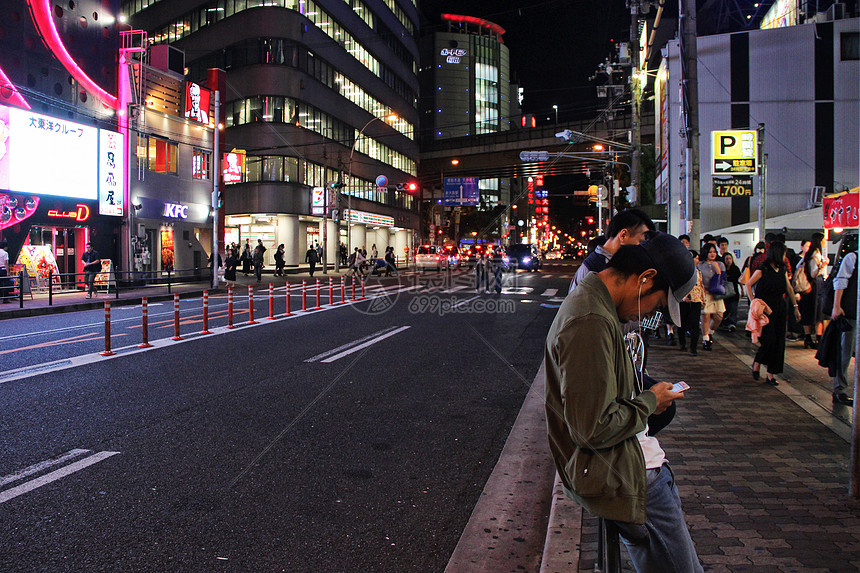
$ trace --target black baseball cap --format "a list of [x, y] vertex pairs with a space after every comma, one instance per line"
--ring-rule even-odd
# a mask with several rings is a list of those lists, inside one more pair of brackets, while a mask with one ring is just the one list
[[648, 255], [658, 274], [669, 286], [667, 301], [670, 317], [675, 325], [681, 325], [681, 318], [679, 305], [695, 286], [697, 281], [697, 272], [689, 250], [677, 237], [661, 232], [654, 232], [647, 233], [645, 241], [639, 244]]

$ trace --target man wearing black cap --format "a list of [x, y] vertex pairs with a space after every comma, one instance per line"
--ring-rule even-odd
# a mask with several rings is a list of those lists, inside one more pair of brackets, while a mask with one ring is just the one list
[[603, 272], [588, 274], [562, 304], [550, 330], [546, 345], [546, 409], [549, 443], [566, 495], [594, 514], [616, 522], [637, 572], [699, 572], [703, 571], [685, 523], [673, 474], [657, 439], [647, 434], [648, 415], [665, 410], [676, 399], [683, 398], [683, 392], [673, 392], [670, 383], [658, 383], [644, 391], [639, 385], [625, 347], [619, 322], [642, 319], [664, 305], [675, 323], [680, 324], [679, 304], [696, 284], [696, 270], [686, 248], [676, 237], [656, 232], [641, 244], [620, 246]]

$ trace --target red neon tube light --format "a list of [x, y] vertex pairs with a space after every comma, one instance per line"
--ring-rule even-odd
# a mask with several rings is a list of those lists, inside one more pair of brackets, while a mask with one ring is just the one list
[[43, 41], [48, 48], [61, 62], [65, 68], [78, 82], [82, 87], [91, 93], [105, 105], [114, 110], [118, 109], [118, 98], [110, 94], [95, 83], [80, 67], [65, 47], [54, 22], [51, 12], [50, 0], [27, 0], [33, 19]]

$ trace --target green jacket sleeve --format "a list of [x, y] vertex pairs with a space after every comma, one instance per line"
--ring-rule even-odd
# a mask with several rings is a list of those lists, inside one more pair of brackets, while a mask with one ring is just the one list
[[649, 390], [631, 399], [635, 387], [632, 368], [623, 344], [618, 341], [614, 326], [604, 317], [592, 314], [574, 319], [559, 333], [553, 352], [560, 371], [563, 412], [572, 440], [581, 448], [595, 450], [612, 447], [634, 436], [645, 428], [648, 416], [657, 408], [656, 396]]

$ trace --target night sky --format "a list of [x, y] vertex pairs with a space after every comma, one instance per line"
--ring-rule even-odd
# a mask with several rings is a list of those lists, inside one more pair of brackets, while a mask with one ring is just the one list
[[[526, 2], [509, 0], [423, 0], [419, 3], [422, 22], [422, 35], [445, 28], [439, 17], [442, 12], [480, 17], [494, 22], [506, 30], [503, 39], [511, 54], [513, 80], [524, 89], [523, 113], [534, 113], [538, 124], [555, 123], [554, 104], [559, 106], [558, 119], [560, 123], [569, 120], [591, 118], [596, 115], [598, 107], [595, 84], [589, 80], [599, 65], [613, 52], [615, 44], [629, 38], [629, 13], [624, 0], [551, 0]], [[549, 192], [551, 224], [557, 225], [563, 230], [578, 234], [578, 224], [590, 215], [596, 215], [596, 209], [573, 201], [570, 193], [575, 189], [586, 189], [590, 180], [583, 175], [545, 177], [545, 189]]]
[[522, 111], [535, 114], [539, 122], [551, 116], [555, 121], [553, 105], [559, 105], [559, 121], [592, 116], [597, 104], [594, 84], [588, 80], [598, 66], [609, 54], [612, 45], [629, 37], [629, 13], [623, 0], [551, 0], [526, 2], [510, 0], [423, 0], [419, 3], [423, 33], [430, 33], [443, 27], [438, 14], [449, 13], [480, 17], [497, 23], [507, 31], [502, 38], [510, 50], [513, 66], [513, 77], [526, 92]]

